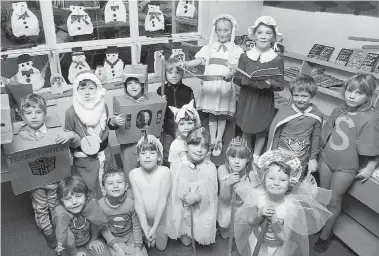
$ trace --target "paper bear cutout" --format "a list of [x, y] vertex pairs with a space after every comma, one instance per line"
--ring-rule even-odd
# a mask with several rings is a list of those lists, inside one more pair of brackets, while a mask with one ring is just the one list
[[69, 71], [68, 79], [72, 84], [74, 81], [74, 80], [79, 72], [87, 70], [90, 70], [90, 68], [87, 62], [86, 63], [86, 58], [83, 52], [74, 52], [72, 56], [72, 62], [70, 66]]
[[84, 11], [84, 7], [82, 6], [70, 6], [71, 13], [68, 17], [67, 22], [67, 27], [69, 35], [72, 36], [84, 35], [93, 33], [93, 25], [91, 19], [88, 14]]
[[152, 5], [148, 4], [148, 11], [147, 15], [145, 19], [145, 30], [148, 31], [153, 31], [164, 30], [164, 17], [159, 5]]
[[64, 92], [70, 89], [72, 87], [68, 85], [67, 84], [64, 78], [59, 74], [52, 74], [50, 78], [50, 82], [52, 90], [54, 94], [59, 94]]
[[104, 67], [101, 65], [99, 65], [96, 67], [95, 74], [98, 78], [102, 84], [106, 82], [106, 77], [104, 71]]
[[170, 57], [170, 58], [174, 58], [178, 59], [182, 62], [185, 61], [185, 54], [182, 49], [172, 49], [172, 53]]
[[124, 62], [120, 59], [119, 58], [119, 53], [114, 52], [112, 53], [106, 53], [106, 58], [104, 61], [104, 73], [106, 78], [105, 82], [108, 83], [119, 81], [122, 81], [121, 76], [123, 72], [124, 66]]
[[12, 7], [13, 11], [11, 18], [11, 23], [12, 31], [15, 37], [28, 36], [36, 36], [40, 33], [39, 24], [37, 17], [29, 10], [26, 2], [19, 2], [17, 3], [12, 3]]
[[183, 0], [179, 0], [176, 11], [176, 16], [179, 17], [183, 17], [194, 18], [195, 12], [196, 12], [196, 8], [194, 4], [194, 0], [190, 1]]
[[109, 0], [105, 6], [104, 11], [104, 19], [105, 23], [116, 22], [126, 22], [127, 17], [126, 14], [126, 10], [125, 6], [122, 1], [123, 0]]
[[41, 73], [39, 69], [33, 67], [33, 61], [31, 60], [26, 62], [20, 63], [18, 65], [18, 73], [16, 74], [17, 82], [21, 84], [32, 84], [33, 92], [34, 92], [38, 91], [44, 87], [45, 80]]

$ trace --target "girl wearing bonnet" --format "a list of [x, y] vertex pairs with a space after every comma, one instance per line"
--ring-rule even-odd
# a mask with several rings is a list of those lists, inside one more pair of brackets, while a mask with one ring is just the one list
[[101, 188], [100, 182], [104, 169], [108, 169], [116, 166], [115, 161], [108, 142], [109, 129], [113, 130], [124, 124], [125, 120], [120, 116], [114, 116], [108, 119], [109, 113], [108, 108], [105, 102], [104, 96], [106, 92], [96, 75], [90, 71], [85, 71], [78, 73], [73, 84], [73, 105], [66, 111], [65, 122], [65, 128], [79, 135], [80, 138], [69, 145], [74, 157], [74, 164], [73, 175], [77, 175], [82, 177], [93, 194], [99, 200], [103, 195]]

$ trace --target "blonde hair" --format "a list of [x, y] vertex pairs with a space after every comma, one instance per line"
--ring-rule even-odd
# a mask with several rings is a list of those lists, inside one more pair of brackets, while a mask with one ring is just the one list
[[23, 112], [25, 108], [34, 107], [38, 107], [43, 111], [46, 116], [47, 112], [47, 104], [45, 99], [41, 96], [33, 93], [34, 94], [29, 94], [21, 98], [20, 109], [23, 115]]

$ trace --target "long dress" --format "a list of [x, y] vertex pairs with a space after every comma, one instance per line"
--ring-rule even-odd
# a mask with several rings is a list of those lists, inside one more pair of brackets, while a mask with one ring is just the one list
[[[239, 94], [236, 117], [237, 125], [241, 128], [243, 132], [254, 134], [268, 130], [274, 117], [275, 112], [274, 91], [279, 91], [283, 90], [283, 77], [276, 80], [270, 79], [271, 88], [260, 89], [254, 86], [241, 85], [242, 75], [238, 74], [233, 80], [233, 82], [241, 87]], [[272, 50], [266, 53], [258, 55], [254, 47], [253, 49], [241, 55], [239, 62], [238, 67], [249, 74], [259, 69], [262, 69], [278, 67], [284, 75], [284, 60]], [[257, 83], [266, 83], [261, 81]]]
[[[170, 238], [177, 239], [182, 235], [186, 235], [192, 238], [191, 231], [191, 206], [193, 209], [193, 221], [194, 239], [201, 244], [207, 245], [215, 242], [216, 230], [217, 193], [217, 171], [215, 165], [207, 159], [196, 166], [183, 157], [182, 161], [177, 161], [171, 164], [172, 186], [171, 194], [169, 198], [167, 217], [167, 233]], [[188, 192], [194, 192], [199, 193], [201, 197], [201, 201], [190, 206], [187, 206], [183, 199]]]
[[[234, 116], [236, 109], [236, 89], [233, 83], [222, 80], [216, 80], [214, 81], [203, 81], [200, 90], [199, 97], [196, 101], [197, 109], [216, 115], [225, 115]], [[227, 63], [237, 65], [239, 58], [243, 51], [240, 47], [231, 42], [221, 44], [216, 42], [211, 45], [207, 45], [201, 48], [199, 52], [195, 56], [195, 58], [201, 58], [204, 64], [209, 63], [205, 68], [205, 75], [223, 75], [229, 72], [230, 70]]]

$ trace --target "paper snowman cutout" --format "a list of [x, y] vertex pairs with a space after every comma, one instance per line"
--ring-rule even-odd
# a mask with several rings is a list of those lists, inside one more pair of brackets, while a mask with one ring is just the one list
[[179, 2], [176, 11], [176, 16], [179, 17], [183, 17], [194, 18], [194, 16], [196, 9], [194, 4], [194, 0], [190, 1], [183, 0], [179, 0]]
[[17, 3], [12, 3], [12, 7], [13, 11], [11, 18], [11, 23], [12, 31], [15, 37], [28, 36], [36, 36], [40, 33], [39, 24], [37, 17], [29, 10], [26, 2], [19, 2]]
[[44, 77], [42, 77], [41, 72], [37, 68], [33, 67], [33, 62], [29, 54], [23, 54], [18, 57], [18, 73], [16, 74], [17, 82], [21, 84], [32, 84], [32, 87], [34, 92], [38, 91], [44, 87], [44, 83], [45, 83]]
[[111, 46], [107, 48], [106, 54], [106, 58], [104, 61], [104, 72], [106, 79], [106, 83], [121, 81], [121, 76], [123, 72], [124, 66], [124, 62], [120, 59], [119, 58], [119, 52], [116, 46]]
[[181, 61], [182, 62], [186, 61], [185, 60], [185, 54], [182, 49], [172, 49], [172, 53], [170, 57], [171, 58], [175, 58]]
[[104, 71], [104, 67], [100, 65], [99, 65], [96, 67], [95, 74], [98, 78], [102, 84], [106, 82], [106, 77]]
[[109, 0], [105, 6], [104, 11], [104, 19], [105, 23], [116, 22], [126, 22], [126, 18], [127, 18], [126, 14], [126, 10], [125, 6], [122, 1], [123, 0]]
[[84, 7], [82, 6], [70, 6], [71, 13], [68, 17], [67, 22], [67, 27], [69, 35], [72, 36], [84, 35], [93, 33], [93, 25], [91, 19], [88, 14], [84, 11]]
[[145, 19], [145, 30], [153, 32], [153, 31], [164, 30], [164, 17], [162, 11], [161, 12], [160, 7], [161, 6], [148, 4], [148, 11], [147, 15]]
[[163, 61], [165, 57], [164, 56], [164, 50], [159, 50], [154, 52], [154, 70], [155, 74], [160, 75], [162, 67], [162, 59]]
[[69, 70], [68, 81], [69, 79], [70, 83], [73, 83], [78, 73], [86, 70], [90, 70], [90, 68], [87, 62], [86, 63], [86, 58], [83, 52], [74, 52], [72, 55], [72, 62], [70, 66]]

